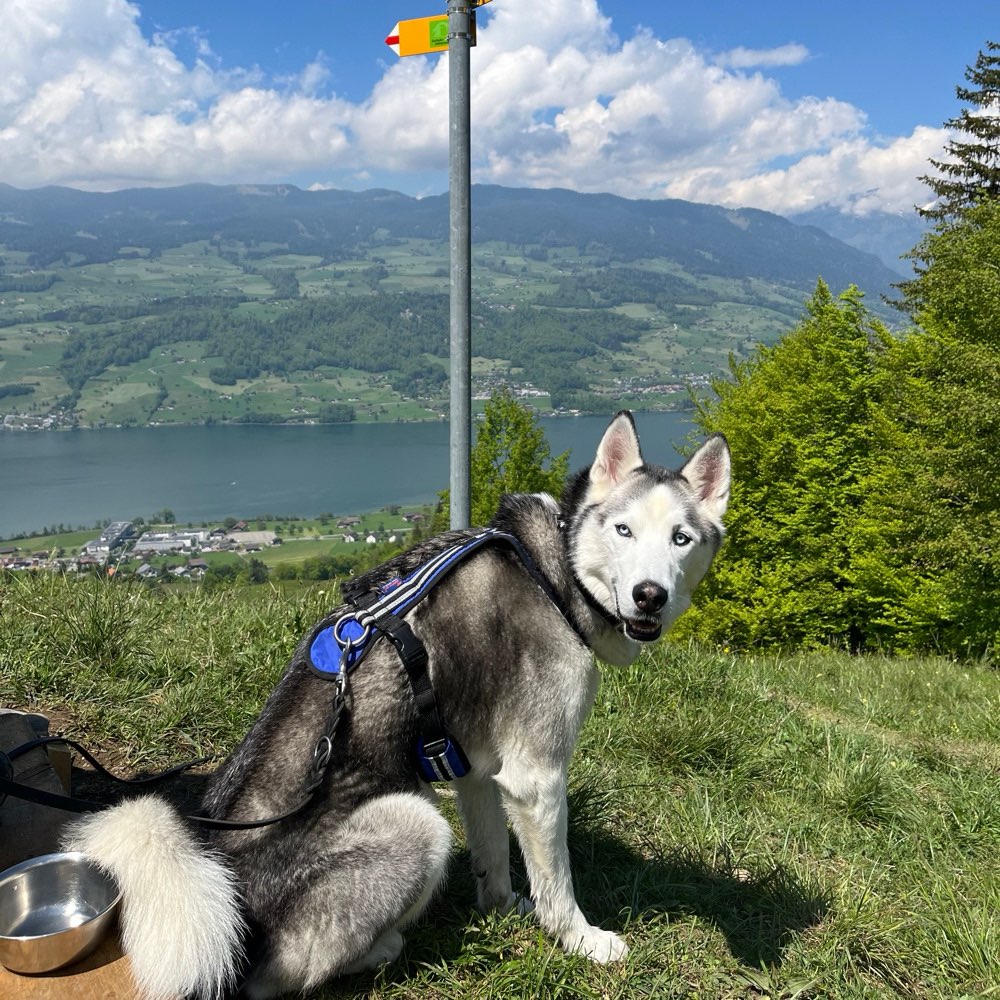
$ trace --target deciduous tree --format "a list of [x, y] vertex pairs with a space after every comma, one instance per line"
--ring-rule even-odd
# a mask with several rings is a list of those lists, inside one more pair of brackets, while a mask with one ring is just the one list
[[723, 432], [729, 440], [734, 462], [728, 545], [694, 610], [674, 628], [680, 634], [692, 633], [735, 645], [806, 645], [837, 641], [860, 647], [868, 638], [858, 612], [859, 598], [850, 585], [853, 557], [848, 539], [864, 497], [864, 483], [881, 448], [881, 430], [872, 417], [886, 387], [880, 360], [892, 341], [887, 329], [863, 307], [861, 294], [853, 287], [836, 299], [821, 280], [800, 325], [773, 346], [760, 348], [751, 359], [731, 363], [731, 378], [713, 380], [714, 399], [700, 402], [695, 419], [706, 432]]
[[[471, 501], [471, 519], [473, 525], [484, 525], [491, 519], [503, 494], [517, 492], [547, 492], [557, 497], [561, 494], [568, 470], [568, 451], [552, 458], [548, 443], [535, 415], [515, 398], [508, 388], [494, 393], [486, 404], [484, 413], [470, 457]], [[434, 530], [445, 530], [449, 523], [449, 493], [444, 490], [433, 524]]]

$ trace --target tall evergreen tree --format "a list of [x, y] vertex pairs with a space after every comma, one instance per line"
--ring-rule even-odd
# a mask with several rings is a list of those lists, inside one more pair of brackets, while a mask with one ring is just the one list
[[1000, 413], [1000, 197], [994, 195], [923, 238], [916, 254], [924, 266], [907, 290], [918, 329], [898, 343], [886, 360], [895, 395], [882, 411], [893, 436], [889, 461], [883, 462], [867, 486], [861, 525], [878, 522], [882, 527], [863, 538], [858, 530], [855, 547], [864, 554], [863, 589], [870, 595], [882, 595], [897, 645], [924, 646], [933, 644], [959, 653], [1000, 649]]
[[936, 195], [935, 204], [917, 210], [923, 217], [935, 220], [945, 220], [954, 218], [973, 205], [1000, 197], [1000, 43], [988, 41], [985, 49], [978, 54], [975, 64], [966, 68], [965, 77], [972, 87], [956, 86], [958, 99], [974, 107], [962, 109], [957, 117], [945, 121], [945, 126], [964, 136], [951, 139], [945, 147], [950, 158], [929, 161], [941, 174], [922, 177]]

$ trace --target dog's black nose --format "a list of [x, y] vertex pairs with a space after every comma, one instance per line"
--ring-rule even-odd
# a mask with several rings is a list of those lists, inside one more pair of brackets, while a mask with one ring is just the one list
[[658, 613], [668, 601], [668, 591], [656, 583], [647, 580], [638, 584], [633, 588], [632, 595], [634, 603], [639, 610], [651, 614]]

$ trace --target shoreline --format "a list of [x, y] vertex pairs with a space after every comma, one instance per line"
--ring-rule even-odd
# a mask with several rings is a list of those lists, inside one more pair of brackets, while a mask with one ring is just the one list
[[[232, 427], [288, 427], [301, 428], [310, 427], [428, 425], [448, 423], [448, 416], [442, 415], [425, 419], [399, 418], [388, 420], [360, 420], [327, 422], [316, 420], [262, 421], [229, 420], [160, 422], [154, 421], [143, 424], [131, 423], [96, 426], [92, 424], [58, 424], [50, 426], [16, 426], [0, 421], [0, 432], [4, 431], [17, 434], [30, 433], [123, 430], [146, 430], [180, 428]], [[642, 407], [614, 404], [607, 410], [535, 411], [537, 417], [542, 420], [559, 420], [583, 417], [611, 417], [620, 409], [627, 409], [634, 413], [680, 413], [693, 411], [694, 405], [687, 405]], [[473, 420], [478, 420], [480, 412], [473, 412]]]
[[[0, 538], [60, 525], [92, 525], [105, 518], [121, 520], [169, 507], [179, 520], [199, 522], [252, 511], [312, 515], [324, 510], [340, 513], [378, 509], [388, 503], [419, 504], [433, 502], [449, 480], [449, 426], [443, 421], [400, 423], [362, 423], [308, 426], [176, 425], [172, 432], [155, 433], [148, 427], [104, 428], [105, 432], [0, 434], [0, 462], [9, 472], [0, 479]], [[538, 420], [553, 456], [568, 450], [574, 469], [592, 460], [593, 449], [607, 425], [607, 416], [547, 416]], [[646, 459], [674, 466], [693, 424], [689, 413], [636, 413], [637, 422], [646, 426]]]

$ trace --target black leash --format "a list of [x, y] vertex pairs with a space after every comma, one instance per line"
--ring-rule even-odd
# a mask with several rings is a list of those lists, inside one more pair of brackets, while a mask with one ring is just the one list
[[9, 751], [0, 751], [0, 759], [5, 759], [9, 763], [0, 770], [0, 793], [35, 803], [80, 813], [97, 811], [108, 807], [106, 803], [100, 803], [34, 788], [13, 780], [13, 768], [10, 763], [35, 748], [56, 744], [62, 744], [71, 747], [83, 756], [98, 773], [115, 782], [135, 786], [151, 785], [174, 776], [191, 768], [207, 762], [210, 758], [201, 758], [173, 767], [154, 775], [129, 779], [115, 775], [105, 767], [78, 742], [63, 736], [38, 737]]
[[[44, 806], [82, 814], [111, 808], [112, 804], [93, 801], [38, 789], [13, 780], [12, 761], [35, 748], [55, 744], [69, 745], [84, 757], [98, 773], [117, 783], [133, 786], [148, 786], [170, 778], [207, 762], [211, 758], [205, 757], [180, 764], [154, 775], [129, 779], [114, 774], [106, 768], [78, 742], [63, 736], [39, 737], [8, 751], [0, 751], [0, 805], [7, 795]], [[210, 829], [231, 830], [243, 830], [263, 827], [292, 817], [310, 804], [321, 783], [332, 752], [332, 740], [344, 703], [342, 692], [338, 691], [334, 701], [327, 730], [317, 744], [303, 798], [286, 812], [259, 820], [231, 820], [219, 819], [202, 814], [186, 815], [185, 819]]]

